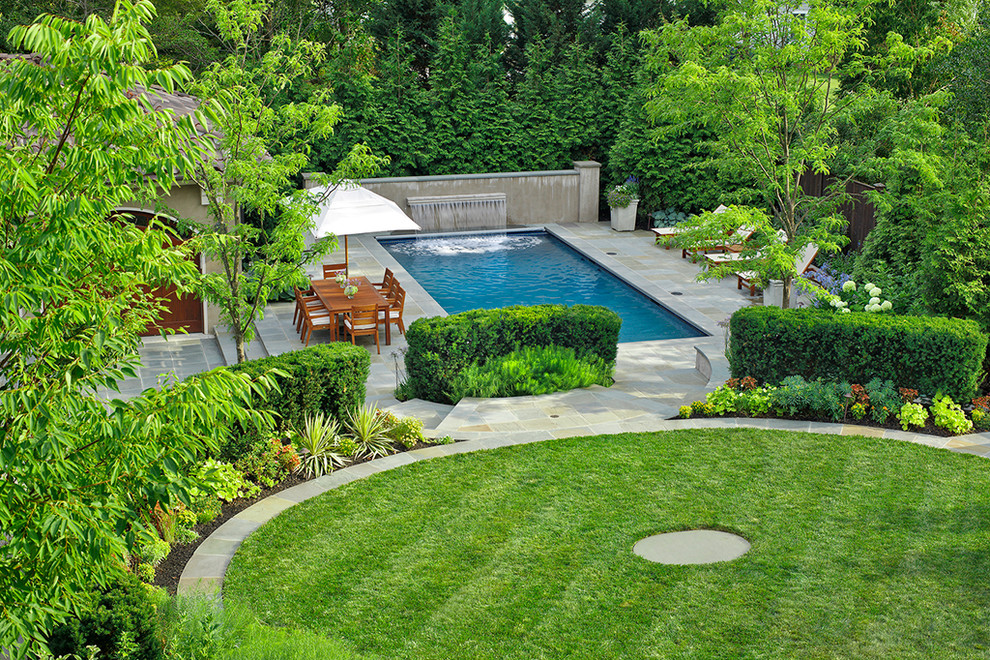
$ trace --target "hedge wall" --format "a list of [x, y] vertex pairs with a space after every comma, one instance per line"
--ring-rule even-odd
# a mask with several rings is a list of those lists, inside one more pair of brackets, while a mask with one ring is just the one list
[[596, 355], [610, 364], [615, 360], [621, 319], [616, 313], [604, 307], [584, 305], [538, 305], [509, 307], [491, 310], [474, 310], [449, 316], [418, 319], [406, 331], [408, 346], [405, 358], [408, 386], [415, 397], [449, 404], [450, 381], [466, 366], [493, 356], [505, 355], [519, 347], [542, 346], [560, 346], [574, 349], [577, 356]]
[[[272, 391], [263, 403], [266, 409], [276, 413], [276, 429], [281, 431], [289, 427], [298, 427], [306, 415], [322, 411], [340, 419], [345, 412], [364, 404], [366, 382], [369, 374], [370, 356], [365, 348], [339, 342], [318, 345], [304, 349], [230, 366], [230, 370], [243, 372], [253, 377], [277, 369], [285, 375], [269, 374], [281, 391]], [[222, 452], [225, 458], [233, 458], [225, 455], [238, 452], [241, 444], [249, 442], [253, 434], [251, 430], [245, 430], [241, 433], [235, 433]]]
[[761, 381], [777, 384], [788, 375], [799, 375], [809, 379], [822, 378], [864, 384], [874, 378], [894, 381], [895, 386], [913, 388], [931, 396], [940, 391], [958, 401], [967, 402], [977, 394], [988, 338], [974, 321], [960, 319], [863, 313], [836, 314], [830, 311], [752, 307], [738, 310], [731, 318], [730, 364], [733, 377], [751, 376]]

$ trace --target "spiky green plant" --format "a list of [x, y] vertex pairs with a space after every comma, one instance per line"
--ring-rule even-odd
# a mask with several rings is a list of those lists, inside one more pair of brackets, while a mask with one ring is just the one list
[[338, 442], [340, 431], [340, 425], [337, 420], [322, 413], [318, 413], [314, 415], [307, 415], [304, 421], [303, 429], [297, 433], [294, 443], [300, 457], [300, 462], [295, 471], [303, 473], [306, 477], [319, 477], [332, 471], [337, 467], [344, 466], [348, 460], [338, 452], [339, 448]]
[[379, 414], [374, 406], [369, 405], [356, 408], [348, 416], [347, 427], [356, 447], [355, 458], [384, 456], [390, 454], [394, 449], [391, 439], [385, 436], [388, 428], [385, 418]]

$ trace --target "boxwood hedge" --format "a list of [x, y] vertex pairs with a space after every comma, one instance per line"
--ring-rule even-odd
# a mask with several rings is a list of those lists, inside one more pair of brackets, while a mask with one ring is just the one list
[[[342, 420], [345, 412], [364, 404], [366, 382], [369, 374], [370, 356], [366, 349], [347, 343], [333, 343], [319, 345], [270, 357], [232, 365], [228, 369], [245, 373], [253, 377], [266, 373], [277, 383], [280, 391], [273, 391], [258, 405], [276, 414], [276, 430], [283, 431], [288, 428], [298, 428], [307, 414], [323, 412]], [[253, 440], [256, 434], [253, 429], [235, 430], [221, 453], [224, 458], [239, 458], [237, 454]], [[278, 370], [283, 375], [274, 375], [271, 370]]]
[[969, 401], [977, 392], [987, 347], [988, 338], [974, 321], [939, 317], [904, 316], [859, 312], [837, 314], [832, 311], [752, 307], [739, 310], [731, 318], [730, 365], [733, 377], [752, 376], [758, 380], [776, 384], [789, 375], [862, 383], [878, 378], [893, 381], [896, 386], [916, 389], [930, 396], [940, 391], [958, 401]]
[[450, 403], [451, 380], [469, 365], [490, 357], [508, 354], [518, 347], [555, 346], [572, 348], [577, 356], [596, 355], [610, 365], [615, 361], [621, 318], [614, 312], [602, 306], [578, 305], [515, 306], [491, 310], [474, 310], [445, 317], [421, 318], [410, 325], [406, 333], [408, 347], [405, 357], [408, 388], [413, 396], [431, 401]]

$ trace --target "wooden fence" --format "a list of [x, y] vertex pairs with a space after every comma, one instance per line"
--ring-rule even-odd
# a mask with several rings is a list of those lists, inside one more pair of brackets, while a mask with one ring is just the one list
[[[839, 210], [847, 220], [847, 234], [850, 240], [847, 250], [859, 250], [869, 233], [875, 226], [875, 209], [873, 204], [869, 202], [864, 193], [870, 191], [883, 189], [883, 184], [868, 184], [853, 180], [846, 184], [846, 193], [852, 198], [839, 206]], [[801, 178], [801, 186], [806, 194], [814, 196], [823, 196], [827, 191], [828, 187], [834, 183], [834, 178], [821, 174], [808, 172]]]

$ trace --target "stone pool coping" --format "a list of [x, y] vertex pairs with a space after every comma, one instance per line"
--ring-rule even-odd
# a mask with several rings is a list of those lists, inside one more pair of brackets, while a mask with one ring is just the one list
[[[185, 567], [179, 581], [177, 593], [181, 595], [204, 593], [215, 595], [220, 592], [227, 568], [240, 545], [250, 534], [288, 508], [353, 481], [404, 465], [440, 457], [547, 440], [562, 435], [546, 431], [525, 431], [511, 434], [471, 433], [474, 437], [453, 444], [428, 447], [392, 455], [338, 470], [331, 474], [303, 483], [270, 496], [235, 515], [214, 531], [196, 550]], [[985, 457], [990, 456], [990, 433], [971, 434], [946, 438], [893, 430], [847, 424], [808, 422], [791, 420], [735, 418], [664, 420], [652, 424], [650, 428], [629, 428], [628, 432], [665, 431], [708, 428], [752, 428], [817, 433], [825, 435], [857, 435], [898, 440]], [[589, 436], [615, 432], [612, 425], [600, 425], [609, 430], [602, 431], [593, 426], [574, 429], [567, 437]]]

